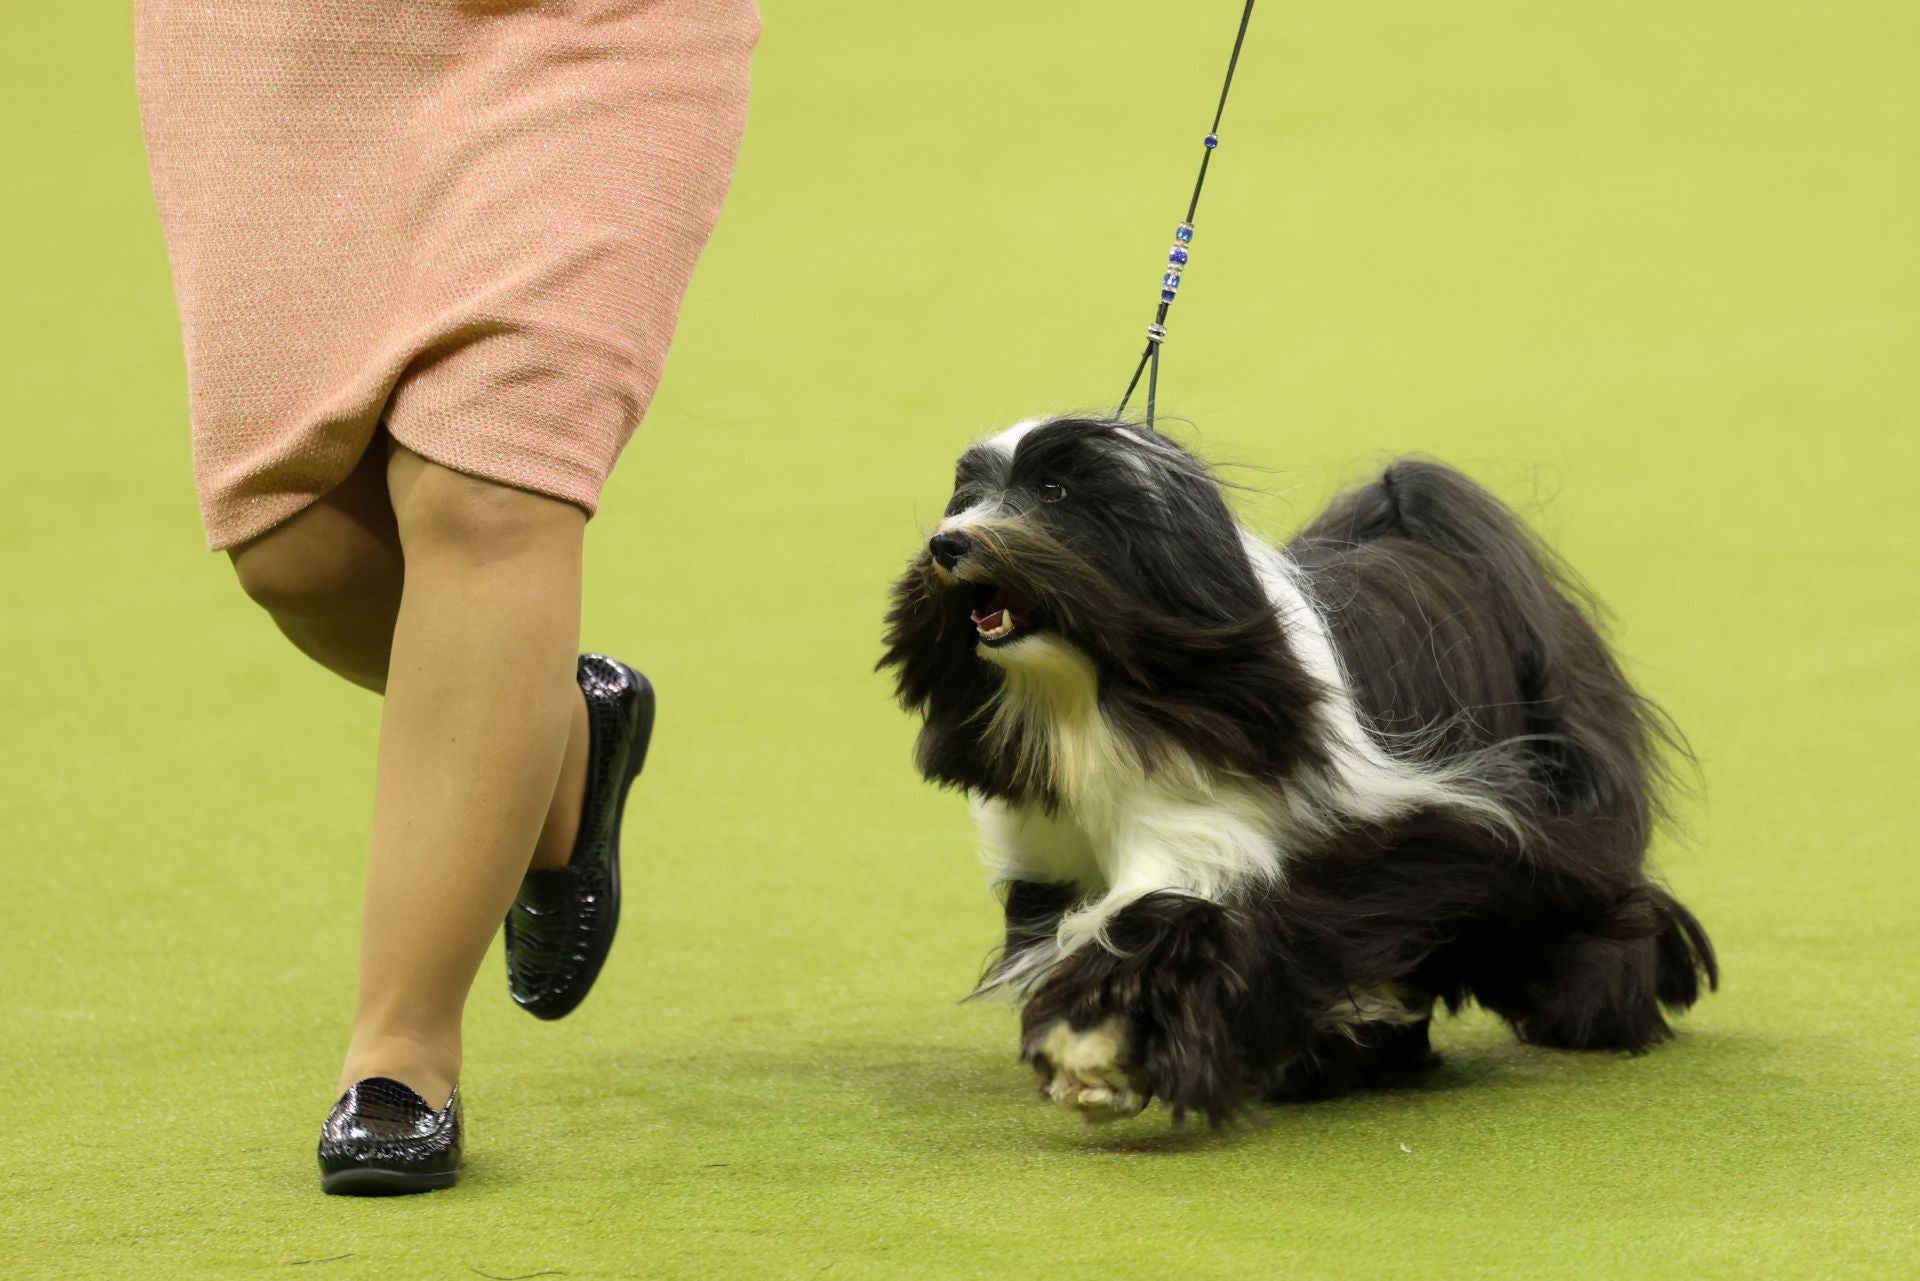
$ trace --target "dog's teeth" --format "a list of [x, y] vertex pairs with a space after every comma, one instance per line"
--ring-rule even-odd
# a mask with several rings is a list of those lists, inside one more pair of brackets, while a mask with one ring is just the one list
[[976, 614], [975, 619], [976, 630], [982, 639], [996, 641], [1012, 635], [1018, 627], [1011, 610], [1003, 608], [991, 616], [996, 620], [990, 626]]

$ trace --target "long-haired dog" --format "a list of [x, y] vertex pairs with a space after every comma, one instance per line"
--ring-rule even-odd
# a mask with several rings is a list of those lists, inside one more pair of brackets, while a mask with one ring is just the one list
[[1631, 687], [1596, 629], [1581, 589], [1508, 509], [1461, 474], [1432, 462], [1400, 460], [1280, 548], [1238, 526], [1211, 471], [1166, 436], [1119, 420], [1064, 418], [1021, 424], [964, 452], [947, 513], [893, 590], [884, 657], [904, 705], [924, 718], [917, 761], [926, 778], [967, 792], [1006, 911], [1006, 941], [979, 984], [1024, 1002], [1021, 1049], [1052, 1098], [1092, 1120], [1136, 1114], [1152, 1097], [1219, 1122], [1254, 1100], [1315, 1097], [1398, 1083], [1434, 1064], [1428, 1029], [1435, 1006], [1478, 1000], [1535, 1045], [1640, 1051], [1670, 1034], [1662, 1009], [1684, 1010], [1718, 974], [1706, 932], [1644, 869], [1666, 749], [1679, 750], [1661, 713]]

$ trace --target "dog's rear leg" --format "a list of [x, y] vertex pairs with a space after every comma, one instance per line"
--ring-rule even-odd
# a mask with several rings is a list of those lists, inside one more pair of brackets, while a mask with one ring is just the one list
[[1563, 937], [1526, 956], [1506, 958], [1472, 984], [1480, 1001], [1509, 1021], [1523, 1041], [1560, 1048], [1641, 1051], [1671, 1035], [1663, 1010], [1683, 1011], [1697, 999], [1703, 977], [1709, 987], [1717, 984], [1717, 965], [1710, 942], [1692, 914], [1658, 887], [1643, 884], [1582, 932]]

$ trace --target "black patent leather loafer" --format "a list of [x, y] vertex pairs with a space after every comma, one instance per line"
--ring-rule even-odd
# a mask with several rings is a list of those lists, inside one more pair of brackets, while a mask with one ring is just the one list
[[454, 1185], [462, 1163], [462, 1125], [457, 1085], [445, 1108], [437, 1111], [410, 1087], [389, 1078], [372, 1076], [347, 1089], [324, 1123], [318, 1149], [323, 1191], [338, 1195], [391, 1195], [423, 1192]]
[[504, 922], [510, 995], [519, 1006], [544, 1019], [559, 1019], [574, 1010], [590, 991], [611, 948], [620, 915], [620, 835], [627, 793], [644, 764], [654, 719], [654, 692], [645, 677], [618, 661], [592, 653], [579, 659], [578, 678], [587, 703], [590, 730], [588, 771], [578, 837], [567, 866], [529, 872]]

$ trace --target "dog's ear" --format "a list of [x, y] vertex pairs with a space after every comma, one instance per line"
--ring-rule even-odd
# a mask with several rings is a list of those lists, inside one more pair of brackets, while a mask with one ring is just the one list
[[909, 561], [890, 589], [883, 636], [884, 652], [875, 665], [876, 672], [895, 668], [901, 702], [916, 711], [926, 695], [911, 696], [909, 692], [909, 671], [914, 655], [929, 639], [929, 628], [937, 628], [936, 611], [933, 604], [932, 558], [923, 546]]
[[931, 556], [924, 550], [916, 554], [893, 587], [886, 617], [885, 650], [875, 668], [892, 671], [900, 704], [923, 719], [915, 760], [922, 775], [936, 784], [1006, 796], [1023, 795], [1022, 785], [1011, 773], [1013, 762], [989, 750], [981, 741], [988, 719], [983, 713], [998, 695], [1003, 677], [996, 665], [982, 661], [976, 653], [977, 634], [964, 603], [964, 595], [935, 568]]
[[907, 710], [931, 716], [936, 700], [951, 703], [954, 697], [977, 686], [985, 677], [974, 654], [974, 630], [964, 608], [957, 608], [953, 593], [936, 570], [930, 553], [924, 548], [917, 552], [891, 589], [883, 639], [885, 649], [875, 670], [894, 670], [897, 698]]

